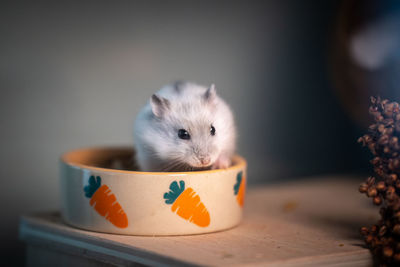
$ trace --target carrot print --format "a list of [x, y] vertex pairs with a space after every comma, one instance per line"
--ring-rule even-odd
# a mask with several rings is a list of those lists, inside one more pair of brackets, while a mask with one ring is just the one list
[[243, 173], [241, 170], [237, 175], [237, 181], [235, 185], [234, 186], [234, 195], [236, 195], [236, 198], [238, 203], [242, 208], [244, 204], [245, 193], [246, 185], [246, 179], [243, 175]]
[[101, 185], [101, 180], [100, 176], [95, 177], [91, 176], [89, 179], [89, 184], [84, 187], [85, 195], [88, 198], [90, 198], [90, 204], [100, 215], [104, 217], [114, 225], [120, 228], [126, 228], [128, 225], [128, 220], [127, 216], [119, 203], [118, 203], [114, 194], [112, 194], [110, 188], [106, 185]]
[[201, 227], [207, 227], [210, 223], [210, 216], [208, 211], [204, 205], [200, 200], [200, 198], [194, 190], [190, 187], [185, 190], [185, 181], [179, 181], [179, 186], [176, 180], [170, 184], [170, 191], [164, 194], [165, 204], [173, 204], [171, 208], [172, 211], [177, 213], [181, 217]]

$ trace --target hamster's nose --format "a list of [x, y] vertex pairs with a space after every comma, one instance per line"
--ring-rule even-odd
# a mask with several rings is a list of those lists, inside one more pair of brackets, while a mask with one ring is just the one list
[[210, 157], [202, 157], [200, 158], [199, 158], [202, 165], [208, 165], [209, 164], [211, 160]]

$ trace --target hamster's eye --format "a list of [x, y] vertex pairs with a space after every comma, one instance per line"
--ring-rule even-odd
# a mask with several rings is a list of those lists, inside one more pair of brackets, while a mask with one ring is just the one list
[[211, 135], [214, 136], [216, 131], [214, 126], [211, 125], [210, 132]]
[[190, 134], [184, 129], [180, 129], [178, 132], [178, 137], [182, 139], [186, 140], [190, 139]]

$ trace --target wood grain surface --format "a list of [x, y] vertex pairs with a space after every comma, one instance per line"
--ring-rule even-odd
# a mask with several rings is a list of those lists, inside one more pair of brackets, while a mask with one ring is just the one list
[[359, 178], [343, 177], [318, 177], [287, 183], [250, 187], [246, 196], [244, 220], [239, 226], [226, 231], [202, 235], [157, 237], [151, 236], [125, 236], [90, 232], [74, 228], [64, 224], [57, 212], [36, 214], [22, 217], [20, 225], [20, 238], [30, 246], [39, 246], [73, 255], [118, 265], [126, 265], [134, 262], [149, 265], [197, 265], [220, 266], [372, 266], [371, 254], [365, 247], [358, 229], [364, 225], [370, 225], [378, 220], [378, 211], [365, 196], [358, 193]]

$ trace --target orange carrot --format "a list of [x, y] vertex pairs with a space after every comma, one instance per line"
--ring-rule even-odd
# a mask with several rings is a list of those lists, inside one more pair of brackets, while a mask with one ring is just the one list
[[178, 187], [178, 183], [175, 181], [170, 184], [170, 191], [164, 194], [164, 199], [167, 204], [173, 204], [171, 208], [172, 211], [177, 213], [181, 217], [201, 227], [207, 227], [210, 223], [210, 216], [208, 211], [204, 205], [201, 201], [200, 198], [192, 188], [187, 188], [185, 191], [185, 185], [184, 181], [180, 181]]
[[114, 225], [120, 228], [126, 228], [128, 225], [128, 219], [126, 214], [117, 200], [114, 194], [112, 194], [110, 188], [106, 185], [101, 186], [101, 179], [98, 175], [97, 177], [91, 176], [89, 179], [89, 184], [84, 187], [85, 195], [86, 197], [90, 198], [90, 204], [100, 215], [104, 217], [108, 220]]
[[246, 184], [246, 177], [244, 176], [242, 171], [237, 174], [237, 181], [235, 185], [234, 186], [234, 193], [236, 196], [237, 201], [240, 206], [243, 207], [244, 203], [245, 194]]

